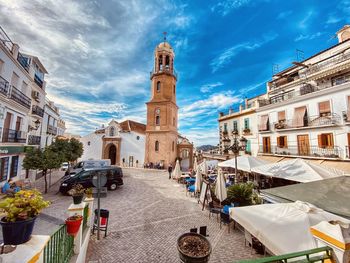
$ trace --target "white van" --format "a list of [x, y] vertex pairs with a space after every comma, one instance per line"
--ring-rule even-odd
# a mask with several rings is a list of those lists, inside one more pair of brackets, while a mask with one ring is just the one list
[[89, 168], [97, 168], [109, 166], [111, 165], [111, 160], [109, 159], [103, 159], [99, 160], [86, 160], [78, 162], [69, 173], [70, 175], [75, 174], [79, 172], [84, 169]]

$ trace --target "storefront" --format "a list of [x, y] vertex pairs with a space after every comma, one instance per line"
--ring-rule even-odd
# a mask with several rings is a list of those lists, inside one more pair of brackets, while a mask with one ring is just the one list
[[0, 183], [5, 181], [11, 178], [18, 177], [20, 177], [22, 173], [22, 162], [23, 160], [26, 147], [22, 146], [1, 146], [0, 149]]

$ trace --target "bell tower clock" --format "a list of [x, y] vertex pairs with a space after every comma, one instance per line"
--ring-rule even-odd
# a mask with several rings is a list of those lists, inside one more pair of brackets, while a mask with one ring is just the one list
[[150, 101], [146, 103], [147, 107], [146, 143], [145, 144], [145, 163], [162, 164], [165, 168], [170, 164], [174, 165], [175, 160], [177, 156], [177, 149], [178, 131], [177, 127], [178, 117], [178, 107], [176, 103], [176, 86], [177, 76], [174, 67], [174, 61], [175, 55], [173, 50], [164, 36], [164, 41], [157, 46], [154, 53], [154, 66], [150, 76], [151, 84], [151, 96]]

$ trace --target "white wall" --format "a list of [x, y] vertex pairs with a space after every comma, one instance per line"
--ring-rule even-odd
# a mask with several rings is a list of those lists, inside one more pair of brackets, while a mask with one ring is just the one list
[[[124, 132], [120, 133], [121, 139], [122, 137], [121, 144], [121, 164], [124, 157], [125, 161], [125, 165], [129, 167], [129, 156], [133, 156], [134, 163], [133, 166], [136, 166], [136, 160], [138, 160], [138, 167], [142, 167], [144, 162], [145, 154], [145, 135], [137, 133], [132, 131], [133, 132]], [[139, 137], [139, 139], [136, 138]]]
[[[94, 132], [82, 137], [81, 136], [80, 142], [83, 143], [83, 154], [79, 160], [96, 159], [102, 159], [102, 136], [105, 134], [95, 134], [95, 132]], [[90, 142], [90, 145], [87, 144]]]

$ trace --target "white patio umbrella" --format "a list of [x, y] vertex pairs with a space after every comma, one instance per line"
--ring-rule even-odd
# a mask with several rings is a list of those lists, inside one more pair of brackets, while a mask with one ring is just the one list
[[339, 170], [333, 169], [328, 169], [314, 163], [308, 162], [303, 159], [296, 158], [291, 160], [259, 166], [252, 169], [252, 171], [261, 174], [268, 176], [290, 180], [303, 183], [308, 182], [326, 179], [340, 176], [344, 175], [344, 172]]
[[245, 228], [248, 232], [254, 236], [274, 254], [278, 255], [312, 249], [318, 247], [310, 231], [311, 227], [323, 221], [337, 220], [348, 224], [350, 221], [346, 219], [330, 213], [316, 207], [309, 203], [297, 201], [292, 203], [263, 204], [244, 207], [234, 207], [229, 209], [230, 215], [234, 220]]
[[[237, 156], [237, 169], [240, 170], [248, 172], [251, 172], [251, 169], [262, 165], [268, 164], [269, 162], [258, 158], [253, 156], [247, 155]], [[218, 164], [219, 167], [224, 167], [235, 168], [235, 160], [234, 158], [225, 161]]]
[[181, 176], [181, 172], [180, 167], [179, 160], [177, 160], [176, 163], [174, 170], [172, 175], [173, 179], [179, 180]]
[[198, 168], [197, 159], [197, 157], [195, 157], [193, 167], [193, 171], [196, 172], [197, 172]]
[[207, 162], [205, 159], [203, 163], [202, 162], [203, 167], [201, 168], [203, 168], [202, 173], [206, 175], [208, 174], [208, 167]]
[[200, 171], [199, 170], [198, 168], [196, 173], [195, 188], [195, 192], [200, 192], [201, 190], [202, 179], [202, 175]]
[[225, 179], [223, 173], [221, 169], [218, 170], [217, 180], [216, 178], [215, 194], [216, 196], [221, 202], [227, 198], [227, 192], [226, 188]]

